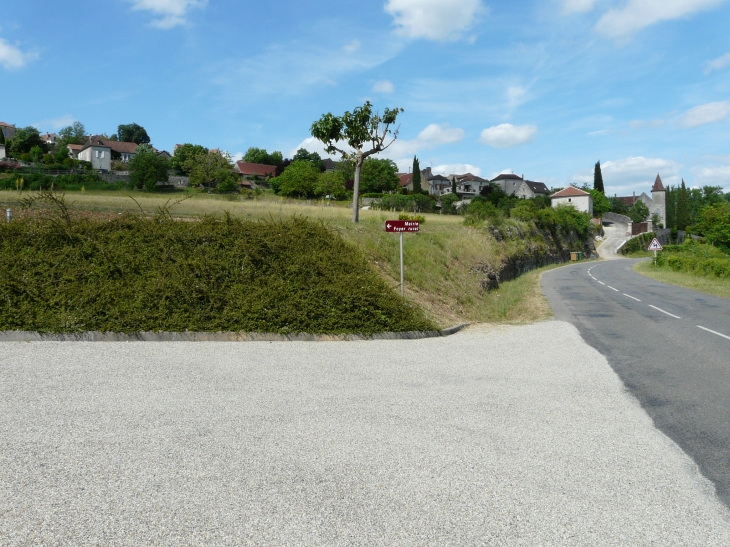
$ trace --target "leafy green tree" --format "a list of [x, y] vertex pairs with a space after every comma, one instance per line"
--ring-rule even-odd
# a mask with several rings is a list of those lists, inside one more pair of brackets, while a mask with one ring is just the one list
[[82, 122], [77, 121], [59, 131], [57, 143], [58, 146], [65, 147], [69, 144], [75, 144], [79, 145], [84, 143], [86, 139], [86, 129]]
[[200, 145], [185, 143], [176, 148], [170, 162], [170, 168], [175, 170], [176, 174], [181, 175], [189, 175], [193, 168], [195, 158], [200, 154], [208, 154], [208, 149]]
[[268, 165], [279, 166], [283, 161], [283, 154], [279, 151], [275, 151], [270, 154], [264, 149], [250, 147], [245, 154], [243, 160], [246, 162]]
[[441, 197], [442, 213], [445, 214], [457, 214], [457, 210], [454, 204], [459, 201], [458, 195], [454, 192]]
[[7, 154], [13, 157], [19, 157], [23, 154], [28, 154], [34, 146], [37, 146], [44, 150], [44, 144], [41, 140], [39, 131], [34, 127], [29, 126], [24, 128], [17, 128], [15, 137], [10, 140], [8, 144], [9, 149]]
[[412, 185], [414, 193], [423, 193], [420, 168], [420, 163], [416, 156], [414, 155], [412, 170]]
[[148, 143], [152, 141], [143, 127], [135, 123], [123, 124], [118, 126], [117, 137], [120, 142], [132, 142], [137, 144]]
[[311, 153], [304, 149], [299, 149], [294, 156], [291, 161], [293, 162], [298, 161], [309, 161], [322, 172], [324, 171], [324, 166], [322, 160], [320, 156], [317, 152], [311, 152]]
[[726, 252], [730, 253], [730, 205], [726, 202], [720, 202], [706, 207], [700, 212], [695, 228], [712, 244], [719, 247]]
[[280, 194], [285, 196], [302, 198], [314, 196], [320, 173], [319, 169], [309, 161], [295, 161], [290, 164], [278, 178], [276, 176], [274, 185], [278, 186]]
[[593, 199], [593, 213], [595, 218], [601, 218], [606, 213], [611, 211], [612, 207], [611, 203], [604, 193], [598, 190], [594, 189], [589, 189], [588, 191], [591, 195]]
[[645, 222], [649, 216], [650, 212], [647, 206], [641, 200], [637, 200], [632, 207], [628, 210], [628, 216], [636, 223]]
[[44, 155], [43, 151], [40, 146], [36, 145], [31, 148], [29, 153], [34, 163], [40, 163], [43, 159], [43, 155]]
[[207, 188], [209, 192], [221, 182], [230, 179], [229, 173], [233, 172], [233, 168], [230, 155], [226, 153], [214, 152], [198, 152], [193, 161], [193, 165], [189, 174], [190, 184], [194, 186]]
[[[364, 161], [370, 156], [383, 151], [389, 147], [397, 138], [399, 130], [390, 128], [396, 122], [398, 114], [404, 111], [400, 108], [385, 109], [382, 115], [373, 111], [371, 102], [367, 101], [362, 107], [355, 108], [352, 113], [347, 111], [341, 116], [335, 116], [330, 113], [324, 115], [317, 121], [313, 123], [310, 129], [311, 134], [326, 145], [326, 151], [331, 154], [340, 153], [344, 159], [351, 161], [355, 166], [353, 190], [353, 222], [359, 222], [359, 208], [360, 176]], [[350, 152], [338, 143], [342, 140], [351, 148]]]
[[595, 163], [594, 172], [594, 184], [593, 188], [601, 192], [601, 193], [605, 193], [603, 179], [601, 170], [600, 161]]
[[677, 194], [677, 201], [676, 224], [677, 229], [682, 231], [686, 230], [690, 223], [690, 216], [691, 214], [689, 200], [689, 196], [683, 179], [681, 185], [679, 188]]
[[360, 184], [362, 193], [367, 193], [388, 192], [397, 189], [399, 181], [397, 173], [397, 166], [392, 160], [386, 159], [378, 159], [370, 157], [363, 162], [361, 170], [361, 180]]
[[328, 173], [320, 173], [315, 188], [315, 194], [318, 196], [329, 196], [333, 199], [339, 200], [347, 197], [346, 182], [344, 172], [336, 170]]
[[167, 160], [158, 156], [150, 146], [139, 146], [135, 154], [129, 163], [130, 171], [130, 181], [135, 188], [139, 189], [143, 189], [150, 192], [154, 191], [158, 181], [162, 182], [167, 181], [168, 176], [167, 172], [168, 164]]

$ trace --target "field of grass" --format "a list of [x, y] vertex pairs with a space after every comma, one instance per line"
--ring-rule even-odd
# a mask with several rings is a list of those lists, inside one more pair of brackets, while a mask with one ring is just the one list
[[[462, 216], [428, 214], [419, 234], [405, 234], [405, 274], [407, 299], [422, 307], [430, 318], [442, 327], [464, 322], [527, 322], [548, 318], [551, 313], [539, 289], [539, 271], [530, 273], [516, 280], [504, 283], [495, 291], [482, 293], [478, 276], [470, 272], [472, 266], [481, 262], [496, 266], [507, 256], [539, 244], [527, 237], [518, 237], [498, 243], [485, 229], [464, 226]], [[250, 199], [216, 195], [199, 194], [179, 203], [184, 194], [151, 194], [136, 192], [130, 194], [135, 200], [120, 193], [96, 192], [67, 192], [66, 200], [73, 210], [93, 211], [111, 216], [125, 213], [154, 215], [155, 211], [167, 204], [173, 216], [182, 220], [211, 216], [221, 218], [227, 213], [233, 218], [245, 220], [285, 220], [297, 216], [320, 222], [339, 233], [347, 241], [358, 247], [391, 287], [399, 289], [399, 235], [384, 233], [385, 220], [397, 217], [398, 213], [362, 210], [360, 223], [354, 225], [351, 220], [352, 210], [343, 202], [330, 204], [320, 201], [302, 202], [267, 194]], [[28, 195], [4, 190], [0, 195], [0, 206], [17, 208], [20, 200]], [[515, 227], [528, 229], [516, 222]]]
[[723, 279], [715, 277], [709, 277], [686, 272], [677, 272], [665, 267], [655, 267], [652, 261], [645, 261], [635, 264], [633, 268], [636, 272], [661, 282], [672, 284], [686, 288], [695, 290], [719, 297], [730, 298], [730, 279]]

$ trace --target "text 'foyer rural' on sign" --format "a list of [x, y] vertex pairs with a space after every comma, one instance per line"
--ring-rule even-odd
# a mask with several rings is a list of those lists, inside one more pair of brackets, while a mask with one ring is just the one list
[[385, 224], [386, 232], [397, 232], [401, 233], [408, 232], [419, 232], [420, 226], [420, 222], [413, 220], [387, 220]]

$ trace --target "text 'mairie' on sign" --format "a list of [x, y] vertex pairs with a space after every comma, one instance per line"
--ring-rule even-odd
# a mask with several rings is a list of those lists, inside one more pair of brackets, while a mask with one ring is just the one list
[[413, 220], [389, 220], [385, 222], [385, 228], [386, 232], [397, 232], [401, 233], [408, 232], [419, 232], [420, 228], [420, 222]]

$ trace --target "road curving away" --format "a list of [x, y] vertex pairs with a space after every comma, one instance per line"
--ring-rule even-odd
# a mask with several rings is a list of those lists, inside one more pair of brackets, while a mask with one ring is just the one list
[[3, 545], [562, 545], [730, 545], [730, 514], [689, 457], [655, 427], [600, 354], [585, 343], [572, 325], [557, 320], [529, 326], [469, 329], [449, 338], [364, 342], [132, 343], [46, 342], [0, 344], [0, 538]]

